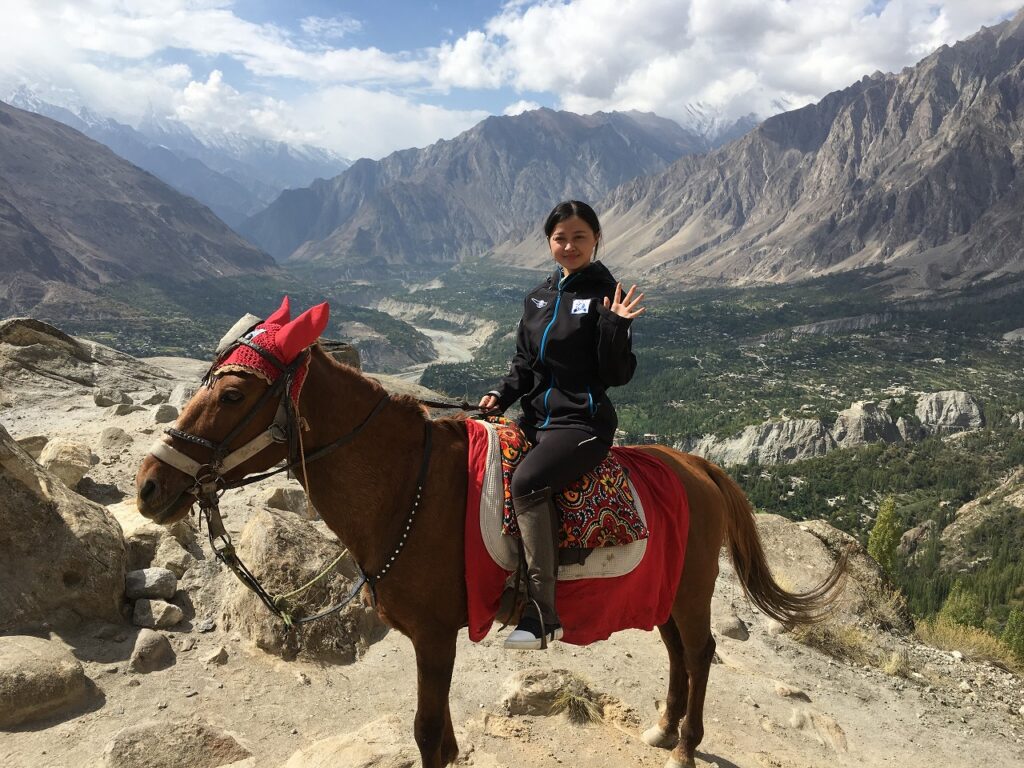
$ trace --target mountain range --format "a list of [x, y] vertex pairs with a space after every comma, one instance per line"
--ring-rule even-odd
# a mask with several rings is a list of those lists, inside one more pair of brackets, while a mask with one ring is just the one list
[[285, 189], [307, 186], [316, 179], [333, 177], [349, 166], [349, 161], [334, 152], [318, 147], [292, 144], [226, 132], [199, 132], [179, 121], [159, 116], [151, 108], [137, 128], [97, 114], [87, 107], [63, 106], [46, 101], [27, 87], [21, 85], [6, 100], [13, 106], [57, 120], [104, 144], [117, 154], [161, 179], [179, 191], [205, 204], [224, 221], [234, 227], [269, 204]]
[[[912, 291], [953, 288], [1023, 270], [1020, 173], [1023, 169], [1024, 12], [953, 46], [942, 46], [916, 65], [894, 74], [876, 73], [807, 107], [775, 115], [726, 145], [712, 148], [702, 134], [638, 112], [582, 116], [542, 110], [487, 120], [454, 139], [417, 150], [405, 150], [378, 161], [360, 161], [336, 178], [286, 193], [243, 225], [241, 231], [278, 258], [335, 268], [386, 264], [447, 263], [478, 255], [504, 263], [540, 268], [549, 258], [537, 234], [540, 217], [553, 202], [572, 196], [596, 202], [606, 230], [605, 260], [624, 270], [681, 285], [789, 282], [868, 267], [894, 285]], [[715, 131], [714, 118], [695, 106], [689, 125]]]
[[510, 117], [490, 117], [451, 140], [440, 141], [424, 149], [400, 150], [378, 161], [361, 159], [334, 179], [318, 181], [306, 189], [285, 191], [273, 204], [244, 223], [240, 231], [280, 260], [307, 262], [322, 267], [378, 266], [382, 264], [452, 263], [485, 250], [532, 225], [559, 199], [572, 196], [596, 199], [628, 180], [663, 170], [682, 155], [708, 150], [707, 140], [669, 120], [638, 112], [599, 113], [586, 116], [541, 109]]
[[172, 278], [185, 281], [277, 270], [272, 259], [234, 233], [206, 207], [114, 154], [111, 150], [62, 123], [0, 103], [0, 275], [0, 315], [32, 309], [46, 298], [49, 292], [67, 287], [88, 292], [106, 284], [141, 278]]

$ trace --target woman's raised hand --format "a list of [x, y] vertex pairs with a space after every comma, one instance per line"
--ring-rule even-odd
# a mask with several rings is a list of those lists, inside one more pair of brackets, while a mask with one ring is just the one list
[[492, 412], [498, 409], [498, 400], [494, 395], [486, 394], [481, 399], [477, 407], [483, 412], [486, 413]]
[[634, 297], [637, 287], [634, 283], [624, 297], [622, 295], [622, 288], [621, 283], [617, 283], [614, 300], [605, 297], [603, 301], [604, 308], [609, 310], [615, 314], [625, 318], [632, 319], [638, 316], [644, 312], [646, 308], [638, 306], [640, 302], [644, 297], [643, 292], [637, 293]]

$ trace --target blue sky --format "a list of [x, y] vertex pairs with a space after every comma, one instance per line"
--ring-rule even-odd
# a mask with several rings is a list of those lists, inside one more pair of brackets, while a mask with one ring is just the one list
[[23, 84], [57, 104], [84, 106], [134, 125], [150, 110], [201, 131], [231, 131], [329, 147], [351, 158], [370, 157], [455, 136], [487, 116], [546, 106], [581, 113], [633, 109], [652, 112], [701, 129], [710, 120], [731, 120], [751, 112], [764, 118], [781, 107], [800, 107], [877, 70], [896, 71], [919, 60], [940, 45], [957, 41], [1014, 13], [1022, 0], [511, 0], [507, 2], [356, 2], [244, 0], [4, 0], [4, 23], [0, 29], [0, 99]]

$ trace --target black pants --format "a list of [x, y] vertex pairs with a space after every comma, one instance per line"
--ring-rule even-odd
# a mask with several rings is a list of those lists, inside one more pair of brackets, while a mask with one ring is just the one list
[[571, 428], [537, 430], [525, 427], [524, 432], [533, 445], [516, 468], [511, 481], [511, 491], [514, 499], [550, 486], [553, 493], [557, 493], [595, 467], [606, 457], [610, 448], [609, 444], [583, 430]]

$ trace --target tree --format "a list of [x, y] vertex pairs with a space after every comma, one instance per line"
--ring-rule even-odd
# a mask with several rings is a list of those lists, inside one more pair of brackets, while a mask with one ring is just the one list
[[960, 581], [954, 584], [938, 615], [960, 625], [982, 628], [985, 620], [985, 609], [979, 596], [968, 590]]
[[879, 564], [887, 576], [893, 577], [896, 558], [896, 552], [900, 537], [899, 525], [896, 516], [895, 497], [889, 496], [884, 499], [879, 508], [875, 521], [868, 538], [868, 552]]
[[1019, 660], [1024, 661], [1024, 610], [1020, 607], [1014, 607], [1010, 612], [1003, 632], [1001, 638], [1013, 651]]

